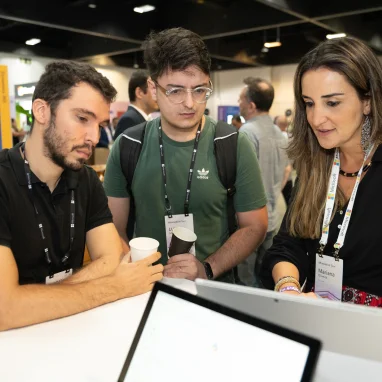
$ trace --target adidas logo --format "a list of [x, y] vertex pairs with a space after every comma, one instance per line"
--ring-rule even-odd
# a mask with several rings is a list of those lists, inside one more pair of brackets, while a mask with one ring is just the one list
[[205, 170], [204, 168], [201, 170], [197, 170], [197, 171], [199, 175], [198, 177], [197, 175], [197, 179], [205, 179], [207, 180], [208, 178], [209, 170]]

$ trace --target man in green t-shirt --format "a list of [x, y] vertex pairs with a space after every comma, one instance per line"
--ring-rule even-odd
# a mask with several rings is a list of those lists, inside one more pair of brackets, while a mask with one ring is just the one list
[[[211, 60], [207, 48], [199, 36], [181, 27], [151, 34], [146, 41], [144, 56], [151, 78], [148, 83], [161, 112], [161, 117], [147, 123], [143, 146], [135, 171], [131, 188], [136, 208], [136, 219], [135, 236], [156, 238], [160, 243], [161, 261], [165, 266], [164, 275], [168, 277], [193, 279], [198, 278], [210, 278], [233, 282], [232, 269], [241, 262], [261, 244], [267, 231], [267, 202], [254, 149], [246, 136], [238, 133], [236, 189], [234, 203], [239, 229], [229, 237], [227, 214], [227, 192], [219, 178], [214, 151], [214, 141], [216, 122], [204, 115], [207, 100], [212, 92], [210, 73]], [[117, 229], [121, 237], [125, 252], [129, 251], [126, 229], [130, 205], [130, 194], [127, 190], [127, 182], [121, 168], [120, 151], [120, 139], [128, 139], [125, 133], [116, 140], [108, 160], [104, 182], [104, 186]], [[178, 225], [193, 228], [197, 236], [194, 254], [179, 254], [168, 259], [167, 252], [171, 228]], [[186, 216], [185, 205], [188, 199], [190, 216]]]

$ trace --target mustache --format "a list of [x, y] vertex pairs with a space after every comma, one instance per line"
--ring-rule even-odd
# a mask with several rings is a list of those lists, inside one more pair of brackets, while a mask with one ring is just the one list
[[83, 149], [87, 149], [91, 154], [93, 150], [95, 146], [94, 146], [90, 144], [82, 144], [84, 145], [79, 145], [73, 146], [72, 151]]

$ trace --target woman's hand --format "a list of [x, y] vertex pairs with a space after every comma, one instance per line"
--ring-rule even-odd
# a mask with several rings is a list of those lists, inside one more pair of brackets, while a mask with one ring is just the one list
[[295, 291], [284, 291], [286, 292], [281, 292], [279, 293], [285, 294], [299, 296], [301, 296], [309, 298], [318, 298], [318, 296], [313, 292], [304, 293], [300, 293]]

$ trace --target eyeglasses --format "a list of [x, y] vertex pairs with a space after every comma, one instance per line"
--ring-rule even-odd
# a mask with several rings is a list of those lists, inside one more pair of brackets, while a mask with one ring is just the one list
[[[200, 104], [206, 103], [210, 97], [213, 91], [210, 87], [199, 87], [192, 89], [183, 88], [179, 87], [176, 87], [169, 89], [164, 88], [155, 81], [154, 82], [159, 88], [167, 97], [171, 102], [175, 104], [179, 104], [185, 101], [188, 93], [191, 93], [194, 101]], [[211, 86], [212, 86], [211, 80], [210, 82]]]

